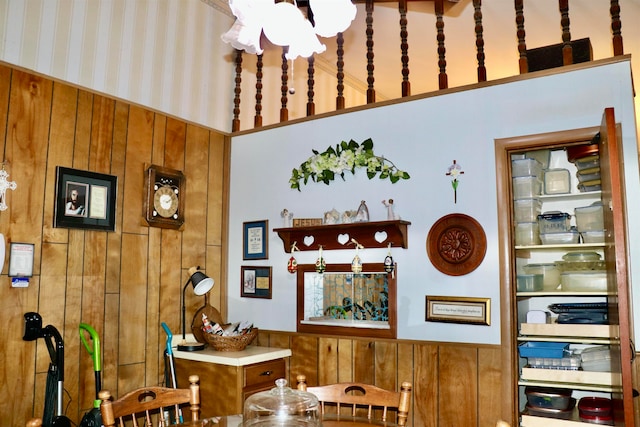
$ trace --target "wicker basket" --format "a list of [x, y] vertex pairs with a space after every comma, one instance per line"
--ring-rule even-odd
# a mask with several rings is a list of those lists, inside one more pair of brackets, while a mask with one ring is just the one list
[[223, 336], [207, 333], [203, 334], [206, 341], [215, 351], [242, 351], [258, 336], [258, 328], [252, 328], [252, 330], [246, 334], [234, 336]]

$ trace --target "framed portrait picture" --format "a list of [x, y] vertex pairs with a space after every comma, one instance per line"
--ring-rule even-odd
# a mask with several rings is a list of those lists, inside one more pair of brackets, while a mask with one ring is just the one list
[[272, 267], [241, 266], [241, 297], [272, 299]]
[[259, 220], [261, 221], [245, 222], [243, 224], [243, 260], [253, 260], [268, 259], [268, 220]]
[[117, 183], [117, 177], [104, 174], [58, 166], [56, 170], [56, 187], [54, 217], [54, 227], [65, 228], [78, 228], [111, 231], [115, 231], [115, 218]]

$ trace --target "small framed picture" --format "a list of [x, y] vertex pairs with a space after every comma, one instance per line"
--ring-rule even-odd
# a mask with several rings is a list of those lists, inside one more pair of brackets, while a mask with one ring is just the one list
[[34, 244], [26, 243], [18, 243], [10, 242], [10, 253], [8, 275], [10, 277], [33, 277], [34, 252]]
[[490, 326], [490, 298], [430, 296], [426, 296], [426, 321], [476, 324]]
[[91, 229], [109, 231], [115, 231], [115, 218], [117, 183], [117, 177], [109, 175], [57, 166], [56, 171], [56, 187], [54, 215], [54, 227]]
[[259, 220], [261, 221], [245, 222], [243, 224], [243, 260], [253, 260], [268, 259], [268, 220]]
[[241, 297], [272, 299], [272, 267], [241, 266]]

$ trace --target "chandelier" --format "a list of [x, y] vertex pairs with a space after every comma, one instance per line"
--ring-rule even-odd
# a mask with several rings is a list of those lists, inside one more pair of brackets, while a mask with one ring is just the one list
[[305, 16], [298, 7], [296, 0], [292, 3], [282, 1], [277, 3], [273, 0], [229, 0], [229, 6], [236, 20], [230, 29], [221, 36], [222, 40], [236, 49], [253, 54], [262, 54], [263, 50], [260, 44], [261, 33], [272, 43], [279, 46], [288, 46], [288, 51], [285, 56], [287, 60], [295, 60], [298, 56], [307, 58], [315, 53], [320, 54], [326, 50], [326, 46], [320, 42], [319, 37], [332, 37], [348, 29], [356, 14], [356, 7], [351, 0], [308, 0], [308, 8], [313, 17], [313, 24]]

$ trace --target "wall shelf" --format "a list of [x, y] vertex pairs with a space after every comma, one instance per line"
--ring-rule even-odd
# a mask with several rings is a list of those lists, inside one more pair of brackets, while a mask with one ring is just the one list
[[344, 249], [354, 249], [351, 239], [355, 240], [366, 248], [384, 248], [389, 246], [407, 248], [408, 244], [407, 226], [412, 223], [401, 220], [393, 220], [391, 221], [365, 222], [345, 224], [311, 226], [274, 229], [283, 242], [285, 252], [290, 254], [292, 245], [295, 241], [297, 249], [301, 251], [318, 250], [321, 245], [323, 250]]

